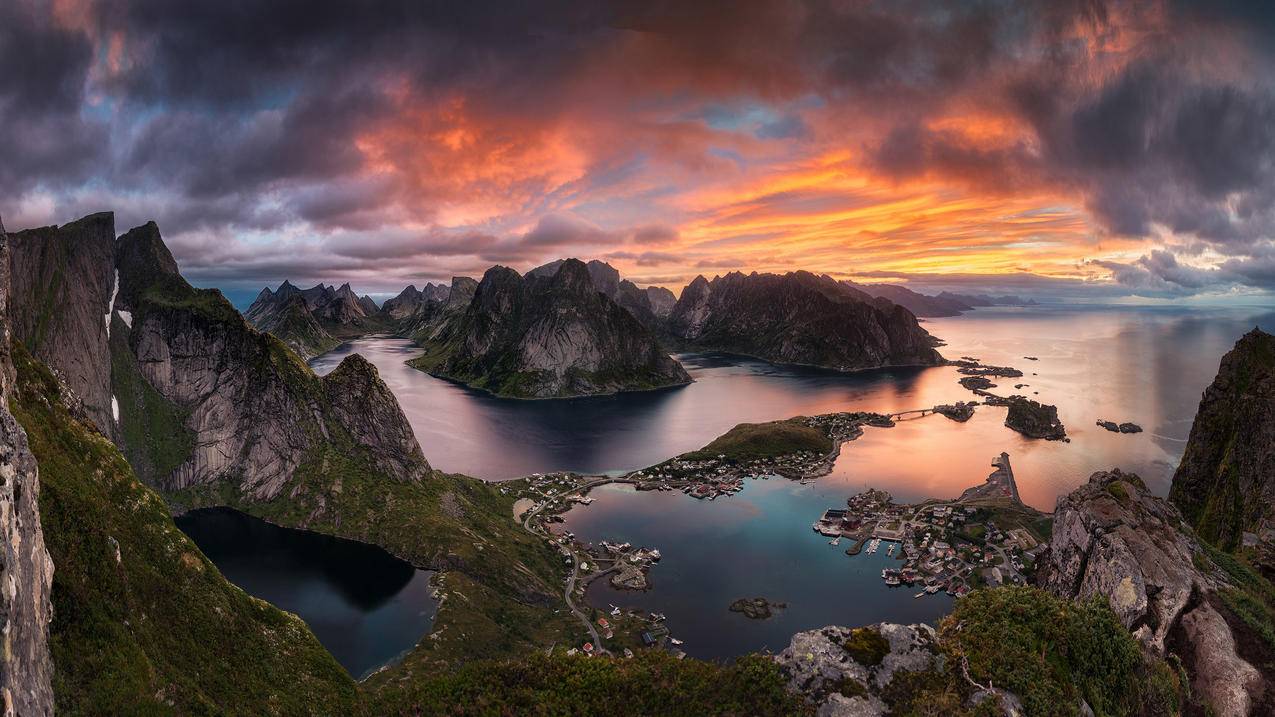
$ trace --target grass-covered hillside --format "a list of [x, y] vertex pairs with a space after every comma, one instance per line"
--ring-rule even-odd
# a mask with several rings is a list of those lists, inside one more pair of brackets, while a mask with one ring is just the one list
[[141, 483], [113, 444], [67, 410], [60, 398], [56, 378], [18, 345], [13, 351], [19, 380], [10, 408], [23, 426], [39, 466], [41, 516], [48, 550], [55, 566], [51, 636], [58, 713], [66, 715], [261, 714], [347, 714], [358, 705], [355, 684], [298, 618], [250, 596], [228, 582], [171, 520], [165, 501]]
[[1061, 716], [1081, 715], [1081, 700], [1097, 715], [1172, 715], [1180, 712], [1185, 677], [1166, 662], [1145, 654], [1108, 605], [1101, 601], [1071, 602], [1034, 588], [1006, 587], [976, 591], [958, 601], [951, 614], [942, 620], [939, 631], [940, 648], [949, 667], [942, 679], [927, 680], [899, 696], [898, 714], [978, 714], [953, 707], [948, 712], [947, 694], [969, 692], [975, 683], [1006, 689], [1020, 699], [1026, 715]]
[[501, 494], [496, 486], [469, 477], [435, 472], [419, 482], [392, 481], [370, 471], [338, 446], [328, 447], [300, 465], [286, 491], [270, 502], [257, 501], [239, 491], [236, 485], [225, 483], [170, 494], [171, 499], [184, 507], [229, 506], [276, 523], [375, 544], [419, 567], [444, 571], [438, 579], [446, 596], [435, 619], [436, 637], [424, 641], [408, 662], [499, 656], [576, 638], [585, 634], [561, 604], [562, 580], [565, 574], [560, 555], [541, 539], [524, 530], [513, 518], [513, 496]]
[[381, 680], [373, 680], [376, 691], [368, 696], [368, 712], [379, 715], [437, 715], [474, 716], [535, 715], [636, 717], [654, 715], [697, 717], [714, 715], [748, 717], [813, 714], [801, 697], [788, 692], [778, 666], [766, 656], [750, 655], [726, 666], [692, 659], [679, 660], [664, 652], [642, 652], [632, 659], [613, 659], [576, 656], [532, 654], [521, 658], [474, 662], [454, 671], [425, 676], [411, 682], [393, 681], [393, 672]]
[[832, 450], [833, 442], [824, 432], [807, 424], [800, 418], [795, 418], [756, 424], [748, 423], [739, 424], [701, 449], [678, 457], [685, 460], [696, 460], [714, 458], [720, 455], [729, 460], [740, 462], [758, 459], [774, 458], [805, 451], [822, 455]]

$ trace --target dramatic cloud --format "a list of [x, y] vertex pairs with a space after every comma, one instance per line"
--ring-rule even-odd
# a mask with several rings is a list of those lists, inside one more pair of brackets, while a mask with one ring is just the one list
[[631, 276], [676, 285], [702, 271], [811, 269], [843, 276], [894, 275], [962, 286], [972, 277], [999, 287], [1029, 275], [1037, 288], [1170, 296], [1275, 287], [1275, 11], [1243, 2], [984, 1], [971, 3], [768, 0], [735, 3], [605, 0], [558, 0], [546, 3], [458, 3], [311, 1], [15, 0], [0, 6], [0, 207], [10, 228], [65, 221], [92, 210], [115, 209], [122, 228], [157, 219], [186, 271], [202, 282], [244, 286], [268, 281], [349, 279], [372, 291], [506, 263], [522, 270], [559, 256], [605, 257]]

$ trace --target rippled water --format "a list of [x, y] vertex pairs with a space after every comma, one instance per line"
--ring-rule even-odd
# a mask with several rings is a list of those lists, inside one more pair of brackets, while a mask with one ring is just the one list
[[430, 630], [437, 605], [429, 586], [430, 572], [420, 570], [374, 546], [313, 533], [280, 527], [230, 509], [195, 510], [175, 519], [178, 527], [190, 537], [228, 579], [250, 594], [300, 616], [341, 665], [355, 677], [361, 677], [409, 650]]

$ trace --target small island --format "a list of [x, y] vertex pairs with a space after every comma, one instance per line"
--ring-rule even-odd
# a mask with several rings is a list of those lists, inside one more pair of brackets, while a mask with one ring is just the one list
[[966, 389], [973, 391], [985, 390], [991, 388], [995, 388], [997, 385], [987, 378], [983, 376], [966, 376], [959, 379], [959, 384]]
[[1128, 434], [1140, 433], [1144, 430], [1137, 424], [1130, 422], [1118, 423], [1102, 419], [1098, 419], [1096, 424], [1108, 431], [1117, 433]]
[[1049, 440], [1066, 440], [1066, 432], [1064, 426], [1058, 417], [1056, 406], [1045, 404], [1018, 396], [1007, 399], [1008, 411], [1004, 425], [1028, 437]]
[[768, 619], [773, 616], [775, 610], [786, 608], [787, 604], [783, 602], [773, 602], [761, 597], [754, 598], [741, 598], [733, 601], [729, 607], [729, 611], [740, 613], [749, 619], [760, 620]]

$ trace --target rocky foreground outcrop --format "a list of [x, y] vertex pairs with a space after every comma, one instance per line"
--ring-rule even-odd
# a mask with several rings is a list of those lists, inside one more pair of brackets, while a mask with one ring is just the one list
[[456, 313], [431, 328], [422, 342], [427, 352], [411, 364], [417, 368], [503, 396], [523, 398], [555, 398], [653, 389], [689, 383], [690, 379], [683, 368], [662, 349], [649, 329], [598, 289], [585, 263], [572, 259], [557, 264], [552, 273], [544, 266], [524, 277], [511, 269], [496, 266], [486, 272], [464, 313]]
[[929, 672], [943, 665], [934, 628], [923, 624], [905, 625], [881, 623], [859, 628], [833, 626], [795, 634], [788, 647], [774, 657], [788, 680], [789, 689], [804, 696], [815, 706], [818, 717], [863, 717], [888, 714], [888, 707], [882, 696], [897, 674], [905, 672]]
[[10, 298], [9, 241], [0, 223], [0, 633], [3, 637], [3, 649], [0, 653], [0, 706], [6, 715], [52, 715], [54, 705], [49, 637], [53, 565], [46, 550], [38, 505], [40, 489], [37, 464], [28, 447], [26, 434], [9, 410], [8, 402], [14, 391], [14, 368], [10, 354], [11, 326], [9, 320]]
[[1193, 693], [1218, 716], [1263, 714], [1271, 704], [1271, 676], [1263, 676], [1245, 655], [1236, 634], [1248, 631], [1242, 622], [1227, 614], [1220, 596], [1234, 580], [1216, 566], [1175, 507], [1150, 493], [1138, 476], [1115, 470], [1094, 474], [1086, 484], [1058, 500], [1051, 541], [1037, 562], [1037, 584], [1058, 596], [1074, 599], [1098, 597], [1109, 601], [1120, 622], [1154, 654], [1176, 653], [1189, 673]]
[[747, 355], [778, 363], [802, 364], [846, 371], [892, 366], [935, 365], [942, 363], [934, 338], [918, 325], [915, 315], [888, 300], [874, 298], [828, 277], [801, 271], [781, 275], [732, 273], [709, 281], [699, 276], [687, 286], [666, 321], [666, 330], [674, 339], [690, 348]]
[[1259, 536], [1275, 533], [1275, 337], [1256, 328], [1241, 338], [1222, 360], [1216, 377], [1203, 393], [1186, 448], [1170, 489], [1170, 498], [1201, 537], [1229, 550], [1240, 545], [1246, 532]]

